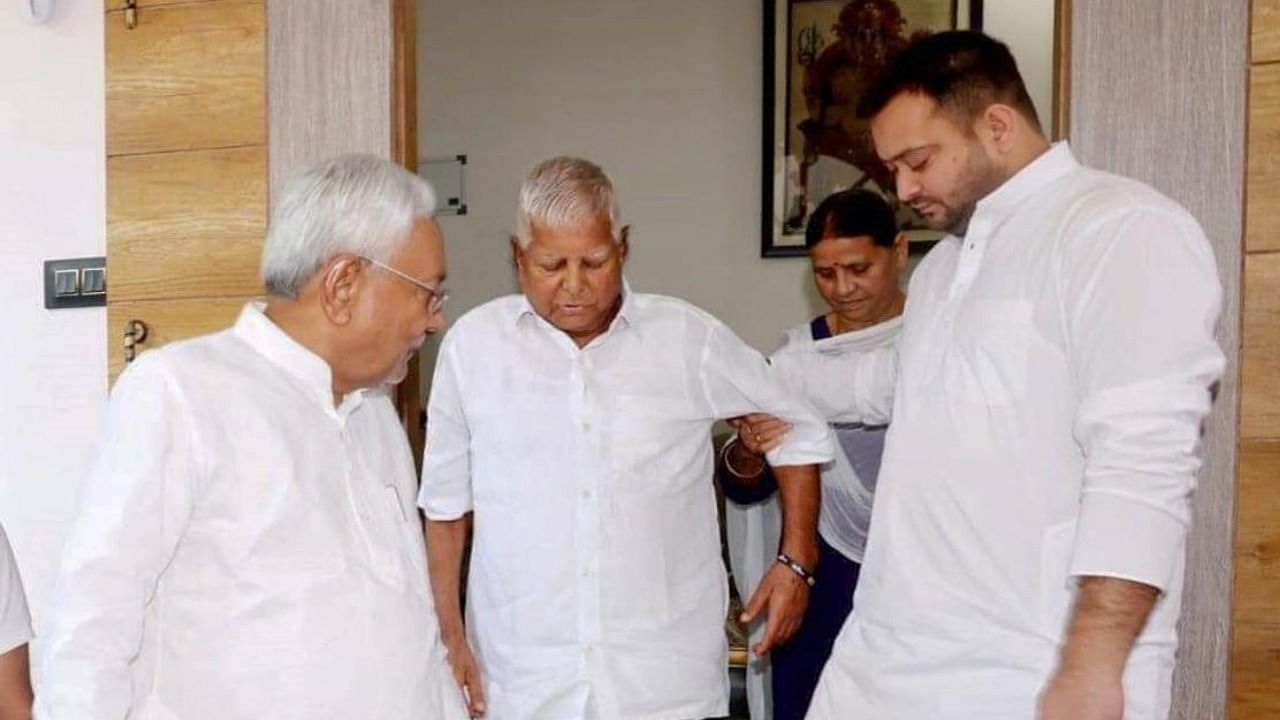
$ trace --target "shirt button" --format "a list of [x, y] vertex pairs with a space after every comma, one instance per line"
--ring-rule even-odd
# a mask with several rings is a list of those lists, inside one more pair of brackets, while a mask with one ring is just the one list
[[591, 432], [592, 427], [589, 422], [582, 422], [582, 428], [584, 432]]
[[583, 490], [581, 494], [584, 499], [589, 499], [593, 496], [591, 490]]

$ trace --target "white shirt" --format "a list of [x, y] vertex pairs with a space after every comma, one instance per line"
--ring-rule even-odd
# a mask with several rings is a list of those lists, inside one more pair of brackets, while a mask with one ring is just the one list
[[884, 377], [878, 386], [864, 367], [818, 393], [832, 414], [851, 421], [885, 416], [884, 389], [893, 389], [892, 415], [856, 604], [823, 675], [809, 718], [1025, 720], [1034, 716], [1036, 699], [1056, 664], [1079, 576], [1110, 576], [1149, 584], [1164, 591], [1134, 649], [1125, 675], [1126, 720], [1167, 717], [1190, 507], [1200, 423], [1210, 407], [1209, 389], [1225, 363], [1212, 334], [1222, 298], [1210, 246], [1193, 217], [1147, 186], [1079, 166], [1065, 144], [1058, 144], [979, 203], [965, 238], [946, 238], [923, 262], [912, 279], [896, 368], [880, 354], [869, 355]]
[[776, 465], [819, 464], [832, 457], [827, 425], [776, 383], [765, 360], [713, 317], [679, 300], [624, 291], [624, 304], [609, 330], [582, 349], [537, 315], [523, 296], [504, 297], [461, 317], [442, 342], [431, 394], [420, 504], [430, 519], [451, 520], [474, 510], [474, 533], [467, 600], [467, 628], [486, 683], [489, 716], [496, 720], [587, 718], [618, 720], [697, 718], [727, 714], [726, 581], [720, 550], [710, 431], [714, 420], [757, 411], [770, 412], [796, 424], [788, 442], [770, 457]]
[[[832, 461], [822, 466], [822, 500], [819, 521], [819, 532], [825, 541], [844, 556], [856, 563], [863, 561], [885, 431], [882, 425], [840, 423], [832, 427], [838, 445]], [[844, 382], [844, 368], [838, 365], [807, 363], [806, 356], [817, 354], [836, 357], [846, 354], [891, 347], [901, 333], [902, 317], [897, 317], [864, 329], [814, 340], [811, 325], [807, 323], [788, 330], [783, 344], [771, 358], [771, 362], [788, 387], [803, 393], [807, 384], [814, 384], [812, 378], [803, 379], [802, 374], [830, 369], [838, 373], [825, 381], [835, 384]], [[821, 398], [810, 402], [821, 403]]]
[[420, 523], [413, 505], [415, 475], [409, 447], [386, 390], [352, 392], [335, 408], [329, 365], [278, 329], [257, 306], [249, 305], [232, 329], [144, 353], [120, 378], [112, 394], [107, 429], [85, 487], [81, 513], [66, 549], [48, 620], [36, 716], [44, 720], [333, 720], [461, 719], [467, 716], [443, 655], [429, 591]]
[[29, 613], [21, 579], [7, 536], [0, 526], [0, 656], [28, 642], [32, 636]]

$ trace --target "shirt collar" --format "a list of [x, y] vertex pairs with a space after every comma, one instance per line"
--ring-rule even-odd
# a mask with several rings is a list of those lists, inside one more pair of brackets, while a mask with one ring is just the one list
[[1073, 155], [1067, 141], [1060, 141], [1055, 143], [1046, 151], [977, 203], [975, 216], [981, 216], [986, 223], [997, 224], [1009, 215], [1026, 200], [1040, 192], [1046, 186], [1080, 167]]
[[[622, 292], [622, 303], [617, 314], [607, 330], [599, 337], [604, 338], [610, 336], [621, 328], [625, 328], [638, 333], [637, 312], [635, 297], [628, 282], [624, 277]], [[525, 296], [521, 295], [514, 307], [515, 311], [512, 317], [513, 330], [523, 322], [531, 322], [544, 326], [548, 330], [563, 334], [560, 330], [539, 315]]]
[[328, 411], [342, 417], [350, 413], [361, 401], [365, 390], [356, 390], [346, 394], [341, 405], [335, 409], [333, 401], [333, 389], [332, 370], [326, 361], [289, 335], [265, 315], [265, 302], [253, 301], [244, 306], [233, 328], [233, 333], [283, 372], [297, 381], [307, 394], [315, 399]]

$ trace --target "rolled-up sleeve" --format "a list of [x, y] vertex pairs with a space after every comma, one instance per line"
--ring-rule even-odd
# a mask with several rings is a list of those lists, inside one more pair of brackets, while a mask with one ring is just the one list
[[834, 447], [829, 427], [798, 393], [786, 388], [779, 376], [761, 354], [747, 345], [725, 326], [716, 323], [711, 329], [702, 357], [702, 380], [713, 414], [718, 418], [730, 418], [756, 412], [770, 414], [789, 422], [793, 427], [781, 445], [768, 453], [767, 458], [772, 466], [793, 466], [825, 463], [833, 458]]
[[36, 716], [42, 720], [70, 718], [120, 719], [126, 716], [134, 702], [130, 665], [141, 649], [145, 611], [190, 519], [201, 461], [197, 453], [191, 411], [157, 355], [144, 355], [120, 377], [110, 399], [105, 439], [100, 443], [83, 491], [79, 515], [65, 549], [43, 635], [41, 683], [37, 689]]
[[422, 478], [418, 503], [430, 520], [453, 520], [461, 517], [472, 510], [471, 458], [471, 436], [463, 405], [456, 334], [452, 332], [443, 340], [433, 376], [427, 412], [427, 425]]
[[1213, 336], [1221, 302], [1221, 290], [1210, 245], [1192, 218], [1174, 210], [1134, 210], [1100, 224], [1079, 247], [1066, 250], [1063, 277], [1071, 358], [1080, 395], [1073, 431], [1087, 458], [1071, 573], [1076, 576], [1114, 576], [1168, 590], [1184, 550], [1199, 459], [1196, 452], [1202, 422], [1211, 407], [1211, 386], [1222, 374], [1225, 359]]

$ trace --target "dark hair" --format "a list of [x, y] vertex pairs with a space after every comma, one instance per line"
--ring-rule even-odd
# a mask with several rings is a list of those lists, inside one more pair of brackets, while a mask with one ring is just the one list
[[867, 120], [881, 112], [895, 97], [904, 92], [919, 93], [934, 99], [940, 106], [969, 122], [993, 103], [1003, 103], [1020, 111], [1037, 129], [1040, 125], [1035, 108], [1009, 48], [1003, 43], [977, 31], [947, 31], [925, 36], [914, 41], [891, 59], [859, 102], [857, 115]]
[[860, 189], [851, 189], [835, 193], [824, 199], [813, 212], [806, 227], [805, 247], [811, 249], [825, 239], [841, 237], [854, 237], [869, 236], [876, 246], [892, 247], [899, 232], [895, 216], [888, 203], [882, 196], [872, 191]]

